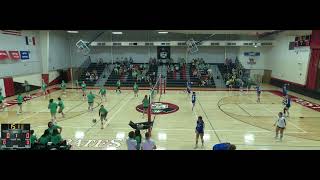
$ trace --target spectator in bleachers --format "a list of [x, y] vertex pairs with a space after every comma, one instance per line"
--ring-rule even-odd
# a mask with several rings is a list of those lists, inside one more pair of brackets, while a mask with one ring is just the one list
[[88, 70], [85, 75], [86, 76], [86, 80], [89, 80], [90, 76], [90, 72]]

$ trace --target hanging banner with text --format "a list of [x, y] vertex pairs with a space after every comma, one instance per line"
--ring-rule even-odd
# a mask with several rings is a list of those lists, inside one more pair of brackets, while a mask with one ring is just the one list
[[29, 51], [21, 51], [20, 50], [21, 60], [25, 60], [29, 59]]

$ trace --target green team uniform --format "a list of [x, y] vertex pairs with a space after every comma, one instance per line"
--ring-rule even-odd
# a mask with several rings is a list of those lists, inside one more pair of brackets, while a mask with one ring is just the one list
[[41, 87], [43, 91], [45, 91], [47, 86], [44, 82]]
[[91, 104], [94, 102], [95, 96], [93, 94], [89, 94], [87, 95], [88, 103]]
[[39, 138], [39, 143], [43, 145], [47, 145], [48, 143], [49, 141], [50, 143], [51, 137], [52, 136], [47, 136], [43, 137], [43, 136]]
[[51, 136], [51, 141], [53, 145], [57, 145], [62, 142], [62, 138], [60, 134], [56, 134], [58, 135]]
[[65, 90], [66, 89], [66, 85], [63, 81], [60, 86], [62, 90]]
[[143, 103], [143, 107], [144, 109], [148, 108], [149, 104], [149, 100], [146, 98], [144, 98], [142, 102]]
[[49, 133], [52, 134], [54, 129], [60, 129], [61, 127], [57, 125], [53, 125], [53, 126], [50, 127], [52, 128], [48, 128]]
[[81, 83], [82, 90], [85, 91], [86, 89], [86, 84], [84, 82], [82, 85]]
[[36, 135], [31, 135], [30, 139], [31, 145], [34, 145], [35, 141], [37, 141], [37, 139]]
[[56, 114], [58, 105], [56, 104], [58, 103], [53, 102], [49, 104], [48, 109], [50, 109], [51, 114]]
[[23, 102], [23, 97], [20, 95], [18, 95], [17, 100], [18, 105], [21, 105]]
[[116, 86], [119, 88], [121, 86], [121, 82], [119, 81], [117, 81]]
[[58, 101], [58, 105], [61, 111], [64, 109], [64, 104], [62, 100], [60, 101]]
[[139, 88], [137, 84], [134, 84], [134, 88], [133, 86], [134, 92], [138, 92]]
[[105, 119], [108, 113], [108, 111], [103, 107], [102, 106], [99, 110], [99, 115], [100, 113], [101, 120]]
[[104, 95], [106, 94], [106, 89], [104, 88], [100, 88], [99, 94]]
[[4, 98], [1, 94], [0, 96], [0, 103], [2, 103], [4, 99]]

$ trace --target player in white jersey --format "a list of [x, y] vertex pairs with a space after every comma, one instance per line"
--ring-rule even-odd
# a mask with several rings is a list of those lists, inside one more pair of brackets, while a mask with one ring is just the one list
[[277, 139], [278, 137], [279, 131], [280, 133], [280, 140], [282, 140], [283, 136], [284, 129], [286, 128], [286, 121], [285, 117], [284, 117], [282, 112], [279, 112], [278, 114], [279, 118], [277, 120], [274, 124], [275, 127], [276, 125], [276, 134], [275, 138]]

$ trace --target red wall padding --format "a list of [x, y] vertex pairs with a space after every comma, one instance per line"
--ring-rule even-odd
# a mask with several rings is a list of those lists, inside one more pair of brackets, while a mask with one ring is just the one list
[[3, 78], [5, 91], [7, 97], [15, 95], [14, 85], [13, 78], [11, 77], [5, 77], [7, 78]]
[[49, 84], [49, 74], [42, 74], [42, 78], [46, 84]]

